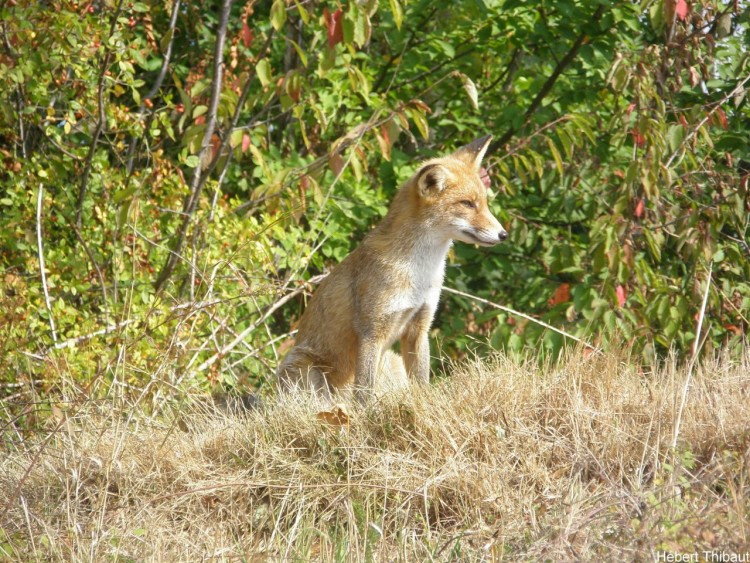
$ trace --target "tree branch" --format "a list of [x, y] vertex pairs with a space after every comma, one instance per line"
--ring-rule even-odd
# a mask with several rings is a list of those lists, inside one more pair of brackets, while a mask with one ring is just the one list
[[[584, 42], [588, 37], [586, 29], [583, 29], [569, 50], [563, 58], [557, 65], [531, 103], [524, 115], [524, 125], [528, 122], [531, 117], [536, 111], [544, 99], [550, 92], [561, 75], [569, 65], [573, 62]], [[517, 131], [512, 125], [505, 133], [490, 145], [488, 152], [493, 152], [509, 141]], [[598, 22], [603, 13], [604, 8], [601, 4], [591, 17], [590, 23]]]
[[198, 202], [203, 185], [202, 178], [203, 163], [208, 150], [211, 146], [211, 141], [216, 128], [217, 114], [223, 78], [223, 53], [229, 16], [232, 0], [223, 0], [214, 54], [214, 74], [206, 128], [199, 153], [199, 163], [195, 168], [190, 188], [190, 192], [184, 201], [183, 208], [184, 217], [178, 229], [173, 247], [167, 258], [165, 264], [154, 283], [154, 288], [158, 293], [171, 275], [177, 263], [177, 257], [183, 248], [188, 229], [192, 221], [194, 212]]
[[47, 283], [43, 247], [43, 242], [41, 218], [41, 213], [43, 201], [43, 184], [40, 183], [38, 192], [36, 218], [38, 254], [38, 258], [40, 269], [42, 285], [45, 301], [45, 303], [48, 313], [53, 342], [57, 342], [57, 335]]
[[575, 341], [581, 344], [587, 348], [595, 352], [601, 352], [600, 349], [573, 335], [540, 320], [532, 317], [526, 314], [465, 292], [444, 286], [442, 290], [446, 292], [461, 296], [495, 308], [505, 312], [525, 319], [530, 322], [537, 324], [545, 328], [553, 331], [565, 337]]

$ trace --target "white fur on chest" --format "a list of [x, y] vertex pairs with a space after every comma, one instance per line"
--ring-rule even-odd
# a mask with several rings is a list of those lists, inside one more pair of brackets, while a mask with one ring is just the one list
[[409, 281], [409, 285], [401, 288], [399, 292], [391, 302], [389, 308], [390, 312], [406, 311], [419, 309], [426, 304], [432, 311], [436, 308], [443, 282], [446, 256], [451, 245], [450, 241], [439, 244], [428, 244], [416, 245], [406, 253], [400, 265]]

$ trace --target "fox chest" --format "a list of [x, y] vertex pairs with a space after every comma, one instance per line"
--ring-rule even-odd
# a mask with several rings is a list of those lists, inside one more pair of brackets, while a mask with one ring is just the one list
[[444, 263], [440, 262], [436, 267], [426, 271], [410, 272], [412, 275], [405, 277], [405, 283], [395, 290], [386, 306], [386, 313], [391, 325], [391, 336], [393, 340], [399, 338], [416, 315], [427, 315], [430, 321], [437, 307], [442, 287], [444, 274]]

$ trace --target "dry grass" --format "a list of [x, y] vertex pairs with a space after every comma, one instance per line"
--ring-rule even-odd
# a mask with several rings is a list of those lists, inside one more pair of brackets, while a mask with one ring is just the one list
[[578, 354], [562, 365], [544, 370], [499, 356], [488, 362], [465, 365], [429, 389], [394, 393], [365, 408], [353, 408], [348, 427], [331, 426], [317, 419], [315, 405], [297, 398], [247, 415], [207, 413], [196, 407], [173, 408], [170, 414], [151, 418], [137, 408], [90, 407], [64, 417], [50, 418], [49, 431], [22, 436], [5, 423], [0, 476], [0, 548], [0, 559], [97, 561], [106, 560], [400, 560], [597, 559], [606, 555], [632, 560], [652, 560], [657, 551], [746, 553], [750, 550], [750, 354], [741, 365], [720, 361], [696, 370], [683, 417], [676, 451], [668, 450], [686, 373], [670, 364], [657, 373], [643, 374], [615, 355], [584, 357]]

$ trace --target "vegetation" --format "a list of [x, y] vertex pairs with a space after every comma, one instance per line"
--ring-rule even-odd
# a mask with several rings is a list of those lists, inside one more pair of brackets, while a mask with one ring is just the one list
[[[0, 249], [0, 376], [7, 382], [54, 388], [57, 363], [74, 366], [84, 385], [99, 377], [141, 386], [157, 373], [173, 370], [187, 387], [257, 387], [265, 381], [284, 351], [309, 288], [304, 282], [336, 264], [386, 211], [389, 198], [420, 161], [489, 132], [496, 136], [490, 163], [497, 212], [512, 235], [507, 244], [489, 253], [457, 244], [446, 285], [525, 313], [593, 343], [626, 342], [651, 360], [671, 349], [686, 355], [697, 341], [695, 318], [705, 291], [709, 292], [703, 348], [742, 349], [750, 307], [747, 175], [748, 8], [743, 3], [675, 0], [576, 2], [466, 1], [443, 6], [425, 0], [342, 3], [315, 1], [88, 2], [75, 0], [43, 3], [14, 1], [2, 6], [1, 98]], [[556, 358], [566, 341], [562, 335], [519, 317], [449, 294], [440, 309], [435, 335], [443, 357], [460, 357], [473, 345], [522, 352], [527, 346]]]
[[[365, 409], [355, 408], [350, 418], [322, 419], [314, 406], [298, 397], [245, 416], [166, 407], [155, 416], [144, 415], [138, 404], [114, 393], [102, 404], [87, 402], [72, 404], [53, 418], [53, 432], [18, 441], [0, 461], [0, 490], [3, 508], [0, 555], [20, 560], [249, 560], [258, 557], [288, 560], [416, 561], [557, 560], [655, 560], [656, 552], [744, 554], [750, 547], [750, 479], [747, 472], [750, 419], [750, 356], [741, 363], [717, 362], [696, 371], [681, 425], [679, 408], [687, 374], [672, 362], [657, 373], [639, 373], [615, 354], [584, 357], [577, 353], [555, 368], [540, 370], [535, 362], [518, 363], [500, 355], [487, 363], [475, 361], [431, 388], [389, 396]], [[77, 382], [70, 382], [71, 396], [76, 394]], [[678, 448], [669, 449], [677, 433]]]
[[[371, 558], [593, 557], [696, 546], [747, 549], [748, 512], [746, 339], [750, 306], [749, 4], [717, 0], [559, 1], [471, 0], [438, 3], [427, 0], [143, 0], [9, 0], [0, 5], [0, 426], [0, 554], [17, 559], [183, 558], [239, 556], [256, 551], [279, 557], [334, 558], [347, 551]], [[491, 250], [455, 245], [431, 342], [436, 374], [456, 360], [493, 356], [414, 396], [394, 395], [352, 414], [347, 431], [316, 419], [314, 404], [268, 400], [262, 414], [198, 414], [196, 394], [267, 391], [272, 372], [293, 341], [295, 324], [314, 285], [383, 217], [394, 191], [425, 160], [489, 133], [495, 136], [488, 159], [493, 211], [510, 233], [509, 241]]]

